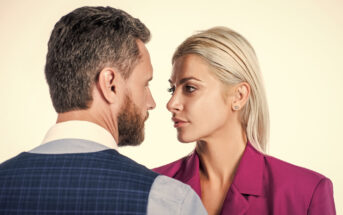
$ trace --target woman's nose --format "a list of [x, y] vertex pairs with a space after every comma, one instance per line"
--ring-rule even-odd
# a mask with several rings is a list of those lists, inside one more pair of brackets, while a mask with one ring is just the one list
[[183, 105], [181, 103], [179, 98], [178, 97], [176, 93], [175, 92], [168, 102], [166, 108], [167, 106], [167, 108], [170, 112], [174, 113], [182, 111], [183, 107]]

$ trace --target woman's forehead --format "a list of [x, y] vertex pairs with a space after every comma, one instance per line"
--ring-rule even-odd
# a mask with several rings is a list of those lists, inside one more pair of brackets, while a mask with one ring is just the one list
[[210, 70], [209, 66], [205, 60], [198, 56], [193, 54], [190, 54], [177, 58], [174, 63], [170, 80], [174, 83], [179, 81], [182, 79], [190, 77], [195, 77], [193, 78], [200, 79], [205, 78], [210, 75]]

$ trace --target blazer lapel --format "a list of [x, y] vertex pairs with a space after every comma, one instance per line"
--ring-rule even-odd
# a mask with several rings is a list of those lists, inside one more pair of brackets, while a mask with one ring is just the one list
[[[250, 195], [258, 196], [263, 195], [263, 182], [264, 160], [264, 155], [254, 149], [252, 145], [248, 142], [238, 166], [236, 172], [233, 182], [226, 196], [226, 198], [223, 204], [221, 214], [224, 215], [243, 215], [248, 211], [250, 204], [247, 197]], [[200, 163], [198, 155], [195, 151], [181, 161], [179, 170], [173, 177], [191, 186], [201, 198], [200, 173]]]
[[248, 200], [248, 196], [252, 195], [257, 197], [263, 195], [263, 182], [264, 160], [264, 156], [259, 152], [254, 149], [252, 145], [248, 142], [244, 152], [237, 168], [235, 176], [232, 184], [228, 192], [222, 208], [221, 215], [243, 215], [248, 211], [250, 204]]
[[249, 203], [248, 202], [245, 198], [238, 190], [235, 186], [236, 185], [231, 185], [231, 186], [228, 192], [222, 208], [221, 213], [223, 215], [242, 215], [246, 213], [249, 207]]

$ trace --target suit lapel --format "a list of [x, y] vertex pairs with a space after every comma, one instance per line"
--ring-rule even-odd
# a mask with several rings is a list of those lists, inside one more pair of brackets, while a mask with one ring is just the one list
[[[248, 142], [244, 152], [237, 168], [235, 176], [222, 207], [221, 215], [244, 215], [248, 210], [250, 205], [249, 202], [245, 196], [253, 195], [257, 197], [263, 194], [263, 182], [264, 160], [264, 155], [254, 149], [252, 145]], [[191, 186], [201, 198], [200, 173], [200, 163], [198, 155], [195, 150], [194, 152], [182, 160], [179, 171], [173, 177]]]
[[238, 190], [235, 186], [236, 185], [231, 185], [231, 186], [228, 192], [222, 208], [221, 213], [223, 215], [242, 215], [246, 213], [249, 207], [249, 203], [248, 202], [245, 198]]
[[228, 192], [222, 208], [221, 215], [239, 215], [244, 214], [248, 211], [250, 204], [245, 196], [253, 195], [257, 197], [263, 195], [263, 181], [264, 161], [264, 157], [260, 152], [256, 151], [250, 143], [248, 143], [242, 157], [237, 168], [235, 176], [232, 184]]

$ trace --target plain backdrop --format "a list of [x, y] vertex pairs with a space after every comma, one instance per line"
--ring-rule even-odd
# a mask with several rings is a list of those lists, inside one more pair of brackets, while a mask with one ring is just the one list
[[111, 6], [125, 10], [145, 23], [152, 33], [152, 40], [147, 46], [150, 52], [154, 71], [154, 78], [151, 84], [151, 90], [157, 104], [156, 110], [151, 111], [149, 119], [146, 123], [146, 138], [141, 146], [121, 148], [120, 152], [150, 168], [171, 162], [186, 155], [193, 150], [195, 144], [182, 144], [177, 141], [176, 132], [172, 125], [171, 116], [165, 107], [170, 96], [166, 89], [169, 87], [168, 81], [171, 70], [171, 57], [174, 50], [184, 39], [197, 31], [220, 25], [229, 27], [239, 32], [251, 42], [257, 54], [264, 77], [269, 104], [271, 119], [271, 130], [269, 154], [291, 163], [317, 171], [333, 180], [337, 213], [343, 211], [343, 142], [341, 137], [343, 116], [343, 64], [343, 0], [287, 0], [271, 0], [249, 1], [245, 0], [205, 1], [197, 0], [179, 1], [127, 0], [117, 1], [61, 0], [57, 1], [37, 0], [26, 1], [12, 0], [0, 0], [0, 115], [0, 163], [24, 151], [30, 150], [40, 144], [47, 130], [55, 123], [56, 115], [51, 103], [44, 75], [45, 58], [47, 50], [47, 42], [54, 25], [62, 16], [78, 7], [85, 6]]

